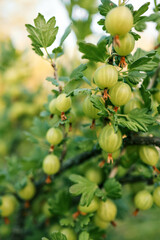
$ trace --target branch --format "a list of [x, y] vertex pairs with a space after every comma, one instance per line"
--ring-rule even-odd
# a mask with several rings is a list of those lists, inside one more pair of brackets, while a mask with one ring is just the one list
[[123, 141], [124, 145], [124, 146], [135, 145], [153, 145], [159, 147], [160, 147], [160, 138], [156, 137], [150, 137], [146, 136], [148, 137], [134, 136], [130, 136], [126, 138], [125, 137]]

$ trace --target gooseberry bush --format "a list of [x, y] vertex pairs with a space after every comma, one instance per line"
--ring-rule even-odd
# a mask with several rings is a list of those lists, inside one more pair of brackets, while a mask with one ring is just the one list
[[[108, 239], [111, 234], [109, 229], [118, 226], [119, 219], [124, 219], [126, 215], [134, 217], [146, 210], [160, 207], [160, 164], [159, 160], [160, 132], [159, 118], [160, 110], [159, 102], [160, 68], [159, 64], [160, 58], [159, 37], [153, 50], [147, 52], [139, 48], [132, 53], [136, 42], [141, 36], [136, 32], [142, 32], [146, 27], [146, 22], [155, 21], [156, 29], [160, 32], [160, 6], [155, 2], [154, 13], [149, 16], [142, 15], [148, 10], [150, 3], [146, 3], [137, 10], [134, 9], [132, 4], [128, 4], [124, 1], [119, 1], [117, 5], [108, 0], [101, 0], [101, 4], [98, 9], [102, 17], [98, 23], [104, 29], [104, 36], [100, 38], [97, 45], [83, 41], [78, 42], [79, 49], [85, 62], [76, 67], [69, 75], [59, 74], [60, 58], [64, 53], [63, 43], [71, 31], [71, 25], [66, 29], [58, 47], [52, 47], [58, 32], [55, 17], [46, 21], [43, 15], [39, 13], [33, 24], [25, 24], [35, 53], [49, 62], [53, 71], [53, 75], [46, 78], [52, 85], [51, 93], [48, 97], [48, 102], [44, 104], [44, 110], [35, 118], [32, 129], [25, 134], [33, 144], [33, 148], [28, 155], [19, 160], [18, 166], [7, 166], [0, 178], [3, 184], [1, 195], [0, 213], [6, 224], [12, 224], [11, 239], [75, 240], [93, 240]], [[96, 67], [90, 78], [84, 76], [90, 63], [95, 63]], [[130, 187], [130, 198], [131, 208], [127, 207], [125, 196], [126, 185]], [[133, 184], [141, 183], [135, 191]], [[7, 170], [10, 174], [4, 174]]]

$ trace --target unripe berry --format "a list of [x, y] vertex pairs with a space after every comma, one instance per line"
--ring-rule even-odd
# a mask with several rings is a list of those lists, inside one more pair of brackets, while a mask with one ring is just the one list
[[57, 110], [56, 105], [56, 99], [53, 99], [49, 104], [49, 110], [51, 114], [55, 114], [60, 115], [61, 114], [60, 111]]
[[153, 193], [153, 200], [155, 204], [159, 207], [160, 207], [160, 186], [156, 187]]
[[67, 97], [67, 95], [63, 93], [59, 95], [56, 100], [56, 107], [60, 112], [64, 112], [68, 111], [71, 107], [71, 98], [69, 97]]
[[94, 107], [92, 102], [90, 100], [90, 96], [87, 96], [84, 101], [83, 106], [83, 111], [86, 116], [93, 119], [96, 119], [100, 117], [98, 114], [100, 111], [100, 110]]
[[76, 234], [73, 229], [69, 228], [63, 228], [61, 231], [61, 233], [65, 235], [66, 236], [68, 240], [77, 240], [77, 238]]
[[94, 220], [94, 224], [98, 227], [103, 230], [107, 229], [110, 223], [109, 221], [104, 221], [96, 214], [95, 213]]
[[115, 42], [114, 47], [115, 51], [119, 54], [118, 55], [122, 56], [126, 56], [130, 54], [134, 48], [135, 44], [135, 40], [133, 36], [132, 35], [132, 34], [127, 33], [126, 35], [122, 36], [121, 35], [119, 39], [120, 43], [120, 46], [118, 46]]
[[6, 195], [1, 197], [0, 211], [0, 215], [3, 217], [7, 217], [11, 215], [13, 215], [11, 214], [15, 211], [16, 205], [16, 200], [14, 196], [10, 195]]
[[107, 30], [112, 36], [119, 35], [124, 35], [128, 32], [129, 32], [133, 25], [133, 16], [131, 12], [128, 7], [123, 6], [119, 6], [121, 7], [112, 8], [114, 9], [110, 10], [106, 17], [105, 22], [105, 26]]
[[26, 186], [25, 184], [24, 188], [21, 189], [18, 193], [18, 194], [20, 197], [21, 198], [24, 200], [29, 200], [33, 198], [35, 194], [36, 190], [34, 184], [29, 180], [28, 179]]
[[116, 134], [114, 129], [113, 126], [108, 125], [106, 126], [101, 130], [98, 141], [100, 146], [105, 152], [112, 153], [119, 149], [122, 143], [122, 136], [120, 131], [119, 129], [117, 133]]
[[57, 145], [61, 142], [63, 138], [63, 134], [61, 130], [57, 128], [50, 128], [47, 132], [46, 137], [47, 141], [52, 145]]
[[[114, 152], [112, 154], [113, 159], [117, 159], [120, 155], [120, 151], [121, 152], [119, 148], [118, 150], [117, 150]], [[108, 153], [104, 151], [102, 151], [102, 155], [105, 160], [109, 159], [108, 158]]]
[[138, 100], [140, 99], [134, 98], [132, 99], [128, 102], [128, 103], [124, 105], [124, 113], [127, 114], [131, 111], [136, 108], [140, 109], [142, 107], [142, 103]]
[[117, 212], [117, 208], [116, 206], [111, 200], [107, 199], [105, 202], [101, 201], [99, 205], [99, 207], [97, 211], [97, 215], [100, 216], [98, 217], [104, 221], [108, 221], [109, 222], [114, 220], [116, 216]]
[[96, 183], [96, 184], [100, 184], [102, 181], [103, 180], [102, 173], [101, 169], [97, 167], [90, 167], [90, 169], [89, 167], [85, 173], [85, 177], [89, 180]]
[[60, 232], [61, 228], [61, 226], [57, 224], [54, 224], [54, 225], [50, 227], [49, 232], [51, 234], [56, 232]]
[[151, 166], [155, 166], [157, 163], [159, 158], [159, 154], [157, 150], [154, 146], [141, 146], [139, 149], [139, 154], [142, 161], [147, 164]]
[[88, 205], [90, 206], [83, 206], [79, 205], [78, 209], [79, 207], [79, 211], [86, 213], [90, 213], [94, 212], [98, 209], [99, 205], [99, 201], [98, 198], [94, 197], [90, 204]]
[[60, 162], [57, 156], [52, 154], [53, 155], [49, 154], [51, 155], [47, 155], [43, 161], [43, 171], [48, 175], [56, 174], [59, 170], [60, 168]]
[[49, 204], [47, 203], [49, 202], [45, 202], [43, 206], [43, 210], [42, 208], [43, 212], [43, 214], [48, 218], [52, 217], [53, 215], [49, 209], [51, 208]]
[[135, 205], [137, 209], [142, 210], [147, 210], [152, 207], [153, 201], [152, 195], [147, 191], [145, 190], [141, 190], [143, 191], [138, 192], [135, 197], [134, 200]]
[[118, 79], [118, 72], [114, 66], [107, 64], [109, 65], [105, 65], [100, 67], [95, 71], [94, 78], [95, 83], [98, 87], [102, 89], [107, 88], [109, 89], [117, 83]]
[[121, 82], [116, 83], [110, 90], [109, 93], [111, 102], [116, 106], [120, 106], [124, 105], [130, 100], [131, 96], [131, 89], [128, 84]]

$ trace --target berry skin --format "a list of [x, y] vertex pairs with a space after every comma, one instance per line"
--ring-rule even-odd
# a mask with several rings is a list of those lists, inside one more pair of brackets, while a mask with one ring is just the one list
[[103, 178], [101, 169], [97, 167], [90, 167], [90, 169], [89, 167], [85, 173], [85, 177], [89, 180], [97, 184], [100, 184], [102, 182]]
[[112, 153], [119, 149], [122, 143], [122, 136], [120, 131], [119, 129], [117, 133], [115, 133], [113, 126], [108, 125], [106, 126], [101, 130], [98, 141], [100, 146], [105, 152]]
[[18, 192], [18, 196], [19, 195], [21, 199], [26, 200], [30, 200], [34, 197], [36, 190], [34, 185], [29, 179], [25, 187]]
[[141, 102], [136, 98], [132, 98], [134, 99], [131, 99], [128, 103], [124, 105], [124, 113], [127, 114], [131, 111], [136, 108], [140, 109], [142, 106]]
[[155, 204], [159, 207], [160, 207], [160, 186], [156, 187], [153, 193], [153, 200]]
[[158, 37], [157, 41], [158, 39], [158, 43], [160, 43], [160, 30], [158, 36]]
[[63, 138], [63, 134], [61, 130], [57, 128], [50, 128], [47, 132], [46, 137], [47, 141], [52, 145], [57, 145], [61, 142]]
[[157, 163], [159, 158], [159, 154], [156, 148], [152, 146], [141, 146], [139, 150], [139, 154], [142, 161], [147, 164], [151, 166], [155, 166]]
[[112, 67], [114, 66], [107, 64], [109, 65], [105, 65], [100, 67], [95, 71], [94, 78], [95, 83], [98, 87], [102, 89], [107, 88], [109, 89], [117, 83], [118, 79], [118, 72], [115, 67]]
[[61, 226], [57, 224], [54, 224], [54, 225], [50, 227], [49, 231], [49, 235], [50, 234], [57, 232], [60, 232], [61, 228]]
[[7, 216], [13, 215], [11, 214], [15, 211], [16, 205], [16, 200], [14, 196], [8, 195], [3, 196], [1, 198], [2, 204], [0, 206], [0, 216], [5, 217], [9, 217]]
[[130, 100], [131, 96], [131, 89], [128, 84], [121, 82], [116, 83], [110, 90], [109, 93], [111, 102], [116, 106], [122, 106], [124, 105]]
[[94, 212], [98, 209], [99, 205], [99, 201], [96, 197], [94, 198], [93, 199], [89, 205], [90, 206], [83, 206], [79, 205], [78, 210], [79, 208], [79, 211], [86, 213], [90, 213]]
[[42, 211], [43, 209], [43, 214], [48, 218], [52, 217], [53, 215], [50, 211], [49, 209], [51, 208], [49, 204], [47, 203], [49, 202], [45, 202], [43, 206], [43, 207]]
[[137, 209], [142, 210], [147, 210], [151, 208], [153, 203], [153, 198], [151, 194], [147, 191], [145, 190], [141, 190], [143, 191], [139, 191], [136, 195], [134, 199], [134, 202]]
[[56, 99], [53, 99], [49, 104], [49, 110], [51, 114], [61, 115], [59, 114], [61, 114], [60, 111], [57, 110], [56, 105]]
[[98, 227], [103, 230], [107, 229], [110, 223], [109, 221], [104, 221], [96, 214], [95, 213], [94, 220], [94, 224]]
[[69, 228], [63, 228], [61, 231], [61, 233], [65, 235], [66, 236], [68, 240], [77, 240], [77, 238], [76, 234], [73, 229]]
[[114, 48], [115, 50], [118, 54], [118, 55], [122, 56], [126, 56], [130, 54], [134, 48], [135, 44], [135, 40], [133, 36], [132, 35], [132, 34], [127, 33], [126, 35], [122, 36], [119, 37], [120, 45], [119, 47], [117, 44], [114, 44]]
[[47, 155], [43, 161], [43, 171], [48, 175], [56, 174], [58, 172], [60, 168], [60, 162], [57, 156], [52, 154], [53, 155]]
[[114, 220], [116, 216], [117, 212], [117, 208], [116, 206], [111, 200], [107, 199], [105, 202], [101, 201], [99, 205], [99, 207], [97, 211], [97, 214], [100, 219], [102, 219], [102, 221], [104, 221], [109, 222]]
[[90, 96], [87, 96], [84, 101], [83, 106], [83, 111], [86, 116], [92, 119], [96, 119], [100, 117], [98, 114], [100, 111], [100, 110], [94, 107], [92, 102], [90, 100]]
[[114, 9], [110, 10], [106, 17], [105, 22], [105, 26], [107, 30], [112, 36], [119, 35], [124, 35], [129, 32], [133, 25], [133, 17], [131, 12], [128, 8], [124, 6], [119, 6], [121, 7], [112, 8]]
[[56, 100], [56, 108], [59, 109], [57, 110], [61, 112], [65, 112], [68, 111], [71, 107], [71, 105], [72, 101], [71, 103], [71, 98], [66, 96], [67, 95], [63, 93], [59, 95]]

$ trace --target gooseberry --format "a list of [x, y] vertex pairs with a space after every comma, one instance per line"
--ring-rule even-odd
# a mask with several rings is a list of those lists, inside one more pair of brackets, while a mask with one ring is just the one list
[[105, 26], [107, 30], [112, 36], [119, 35], [124, 35], [129, 32], [133, 25], [133, 16], [129, 8], [128, 8], [124, 6], [118, 6], [120, 7], [116, 7], [109, 11], [109, 12], [106, 17], [105, 22]]
[[128, 103], [124, 105], [124, 113], [127, 114], [131, 111], [136, 108], [140, 109], [142, 106], [142, 104], [140, 100], [136, 98], [132, 98], [134, 99], [131, 99]]
[[13, 215], [11, 214], [15, 211], [16, 207], [16, 200], [14, 196], [10, 195], [5, 195], [1, 197], [0, 211], [0, 215], [3, 217], [7, 217], [11, 215]]
[[48, 175], [56, 174], [59, 170], [60, 168], [60, 162], [57, 156], [52, 154], [48, 155], [47, 155], [43, 161], [43, 171]]
[[65, 235], [66, 236], [68, 240], [77, 240], [77, 238], [76, 234], [73, 229], [69, 228], [63, 228], [61, 231], [61, 233]]
[[154, 146], [141, 146], [139, 149], [139, 154], [142, 161], [147, 164], [151, 166], [155, 166], [157, 163], [159, 158], [159, 154], [157, 150]]
[[116, 216], [117, 212], [117, 208], [115, 204], [109, 199], [108, 198], [105, 202], [101, 201], [99, 204], [98, 211], [97, 209], [97, 214], [101, 220], [102, 219], [104, 221], [109, 222], [114, 220]]
[[152, 207], [153, 202], [153, 198], [151, 194], [147, 191], [145, 190], [141, 190], [143, 191], [139, 191], [136, 195], [134, 199], [134, 202], [137, 209], [142, 210], [147, 210]]
[[116, 106], [120, 106], [124, 105], [130, 100], [131, 96], [131, 89], [129, 85], [125, 83], [121, 82], [116, 83], [110, 90], [109, 93], [111, 102]]
[[103, 178], [101, 169], [97, 167], [90, 167], [90, 169], [89, 167], [85, 173], [85, 177], [89, 180], [96, 183], [96, 184], [100, 184], [102, 182]]
[[58, 128], [50, 128], [47, 132], [46, 137], [47, 141], [52, 145], [57, 145], [61, 142], [63, 138], [63, 134], [61, 130]]
[[99, 214], [95, 214], [94, 219], [94, 224], [98, 227], [103, 230], [107, 229], [110, 223], [109, 221], [104, 221], [97, 215]]
[[86, 213], [90, 213], [94, 212], [98, 209], [99, 205], [99, 201], [98, 198], [94, 197], [90, 204], [88, 205], [90, 206], [83, 206], [79, 205], [78, 210], [79, 208], [79, 211]]
[[117, 83], [118, 79], [118, 72], [114, 66], [108, 64], [103, 66], [102, 66], [98, 68], [95, 72], [94, 77], [95, 84], [100, 88], [102, 89], [107, 88], [109, 89]]
[[133, 34], [127, 33], [126, 35], [122, 36], [119, 37], [119, 47], [118, 44], [115, 43], [114, 46], [115, 51], [119, 54], [118, 55], [122, 56], [126, 56], [131, 53], [134, 48], [135, 44], [135, 40], [133, 36], [131, 35]]
[[92, 102], [90, 100], [90, 96], [87, 96], [84, 101], [83, 106], [83, 111], [86, 116], [93, 119], [96, 119], [100, 117], [98, 114], [100, 111], [100, 110], [94, 107]]
[[24, 200], [29, 200], [33, 198], [36, 192], [35, 185], [29, 180], [28, 180], [26, 185], [18, 192], [18, 194], [20, 197], [21, 198]]
[[71, 107], [71, 98], [64, 93], [63, 93], [59, 95], [56, 100], [56, 107], [60, 112], [64, 112], [68, 111]]
[[53, 99], [49, 104], [49, 110], [51, 114], [55, 114], [60, 115], [61, 113], [61, 112], [57, 110], [56, 105], [56, 99]]
[[153, 200], [155, 204], [159, 207], [160, 207], [160, 186], [156, 187], [153, 193]]

